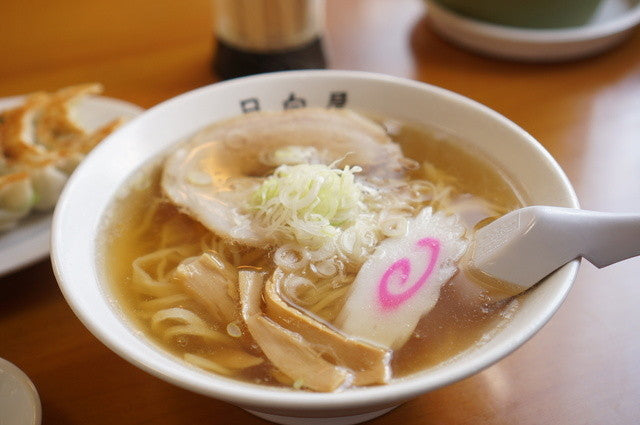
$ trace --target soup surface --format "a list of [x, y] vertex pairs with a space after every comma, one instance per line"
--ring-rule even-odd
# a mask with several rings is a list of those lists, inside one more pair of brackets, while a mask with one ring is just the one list
[[[137, 171], [110, 209], [100, 243], [105, 274], [123, 314], [159, 346], [191, 364], [208, 371], [252, 383], [317, 391], [335, 391], [353, 386], [382, 384], [443, 363], [490, 337], [517, 309], [517, 298], [494, 303], [481, 288], [470, 300], [453, 281], [443, 282], [432, 295], [434, 306], [422, 312], [406, 306], [374, 309], [368, 301], [357, 300], [355, 285], [366, 288], [367, 272], [383, 241], [408, 238], [414, 218], [424, 209], [456, 218], [456, 225], [464, 229], [461, 240], [471, 239], [474, 229], [523, 204], [517, 190], [504, 175], [467, 144], [441, 132], [391, 120], [374, 118], [377, 127], [402, 150], [401, 171], [379, 173], [379, 168], [354, 163], [346, 165], [344, 158], [311, 160], [317, 146], [269, 147], [280, 162], [254, 148], [247, 158], [260, 157], [258, 168], [243, 170], [236, 183], [235, 169], [220, 177], [222, 193], [249, 193], [248, 199], [225, 217], [238, 211], [259, 223], [258, 228], [275, 228], [268, 236], [256, 232], [241, 237], [211, 228], [211, 219], [202, 217], [203, 208], [178, 200], [168, 185], [172, 151]], [[295, 170], [304, 178], [308, 171], [326, 173], [295, 193], [295, 200], [315, 198], [314, 210], [304, 218], [326, 216], [322, 185], [337, 177], [339, 190], [328, 197], [341, 199], [326, 227], [337, 235], [299, 233], [300, 214], [285, 228], [272, 216], [283, 217], [287, 209], [274, 201], [297, 180], [286, 180]], [[416, 325], [389, 340], [357, 334], [360, 311], [369, 309], [372, 317], [360, 319], [374, 322], [415, 317]], [[386, 270], [392, 299], [409, 292], [404, 285], [413, 279], [409, 273], [392, 275], [399, 260]], [[199, 172], [185, 175], [198, 190], [212, 182]], [[196, 149], [216, 131], [215, 125], [194, 138]], [[303, 363], [308, 361], [323, 377], [312, 376]], [[241, 147], [241, 169], [251, 144]], [[437, 269], [436, 255], [447, 251], [432, 251], [430, 259]], [[243, 192], [245, 179], [254, 186]], [[343, 244], [332, 251], [334, 238]], [[308, 196], [316, 181], [320, 189]], [[344, 196], [357, 196], [352, 205]], [[391, 197], [391, 203], [379, 199], [381, 195]], [[423, 287], [437, 277], [433, 272]], [[349, 183], [356, 189], [347, 193]], [[237, 200], [225, 197], [226, 204]]]

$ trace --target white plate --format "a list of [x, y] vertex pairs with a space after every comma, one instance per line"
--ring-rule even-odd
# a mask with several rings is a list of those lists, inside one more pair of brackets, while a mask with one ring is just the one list
[[[52, 218], [52, 213], [38, 213], [30, 215], [15, 228], [9, 231], [0, 233], [0, 276], [10, 273], [44, 258], [49, 254], [50, 227]], [[77, 119], [85, 128], [92, 130], [118, 117], [131, 118], [141, 113], [143, 109], [130, 103], [115, 99], [103, 97], [87, 97], [80, 101], [77, 108]], [[14, 97], [0, 98], [0, 111], [19, 105], [23, 99], [22, 95]]]
[[563, 29], [526, 29], [497, 25], [471, 19], [455, 13], [432, 1], [427, 1], [427, 18], [434, 31], [450, 41], [461, 46], [483, 54], [515, 60], [549, 62], [576, 59], [595, 55], [615, 46], [629, 35], [640, 21], [640, 0], [604, 0], [591, 20], [583, 26]]

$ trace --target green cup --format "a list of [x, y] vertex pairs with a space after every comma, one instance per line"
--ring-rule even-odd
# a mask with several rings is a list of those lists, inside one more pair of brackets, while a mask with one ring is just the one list
[[464, 16], [492, 23], [509, 26], [531, 28], [560, 28], [581, 26], [588, 22], [595, 12], [602, 0], [433, 0], [445, 7]]

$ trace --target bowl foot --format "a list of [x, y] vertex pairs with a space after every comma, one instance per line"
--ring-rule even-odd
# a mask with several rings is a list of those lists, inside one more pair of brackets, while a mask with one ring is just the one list
[[336, 417], [311, 417], [313, 418], [284, 416], [266, 413], [245, 409], [248, 412], [263, 419], [276, 423], [286, 425], [349, 425], [358, 424], [375, 418], [379, 416], [383, 415], [399, 406], [396, 406], [362, 414]]

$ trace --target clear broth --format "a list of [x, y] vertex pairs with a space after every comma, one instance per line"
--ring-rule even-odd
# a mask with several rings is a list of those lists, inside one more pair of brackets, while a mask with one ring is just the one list
[[[153, 251], [166, 237], [175, 238], [175, 243], [196, 244], [202, 234], [210, 232], [167, 202], [163, 203], [159, 182], [159, 165], [151, 169], [139, 170], [132, 190], [120, 197], [111, 208], [101, 243], [106, 278], [124, 315], [153, 341], [165, 350], [181, 358], [185, 349], [206, 355], [218, 354], [225, 349], [193, 339], [178, 339], [165, 341], [150, 328], [149, 320], [138, 306], [149, 299], [131, 290], [132, 263], [135, 258]], [[391, 363], [393, 378], [400, 378], [443, 363], [479, 343], [507, 321], [515, 303], [505, 303], [496, 306], [480, 305], [475, 308], [461, 308], [454, 288], [446, 284], [434, 309], [422, 319], [408, 343], [394, 353]], [[401, 145], [404, 155], [419, 162], [428, 161], [439, 170], [456, 177], [455, 190], [461, 196], [484, 199], [509, 211], [523, 205], [522, 197], [512, 182], [500, 171], [471, 147], [445, 134], [415, 126], [391, 122], [387, 127], [392, 138]], [[272, 373], [268, 362], [246, 369], [231, 377], [244, 381], [263, 385], [290, 386], [291, 382], [284, 377]], [[149, 231], [141, 236], [137, 230], [142, 220], [147, 220], [148, 207], [159, 201], [161, 205], [149, 223]], [[238, 345], [253, 356], [263, 356], [249, 336], [245, 335], [238, 340]], [[204, 317], [208, 314], [195, 301], [189, 300], [181, 304]], [[161, 232], [161, 227], [169, 222], [174, 230], [168, 235]]]

